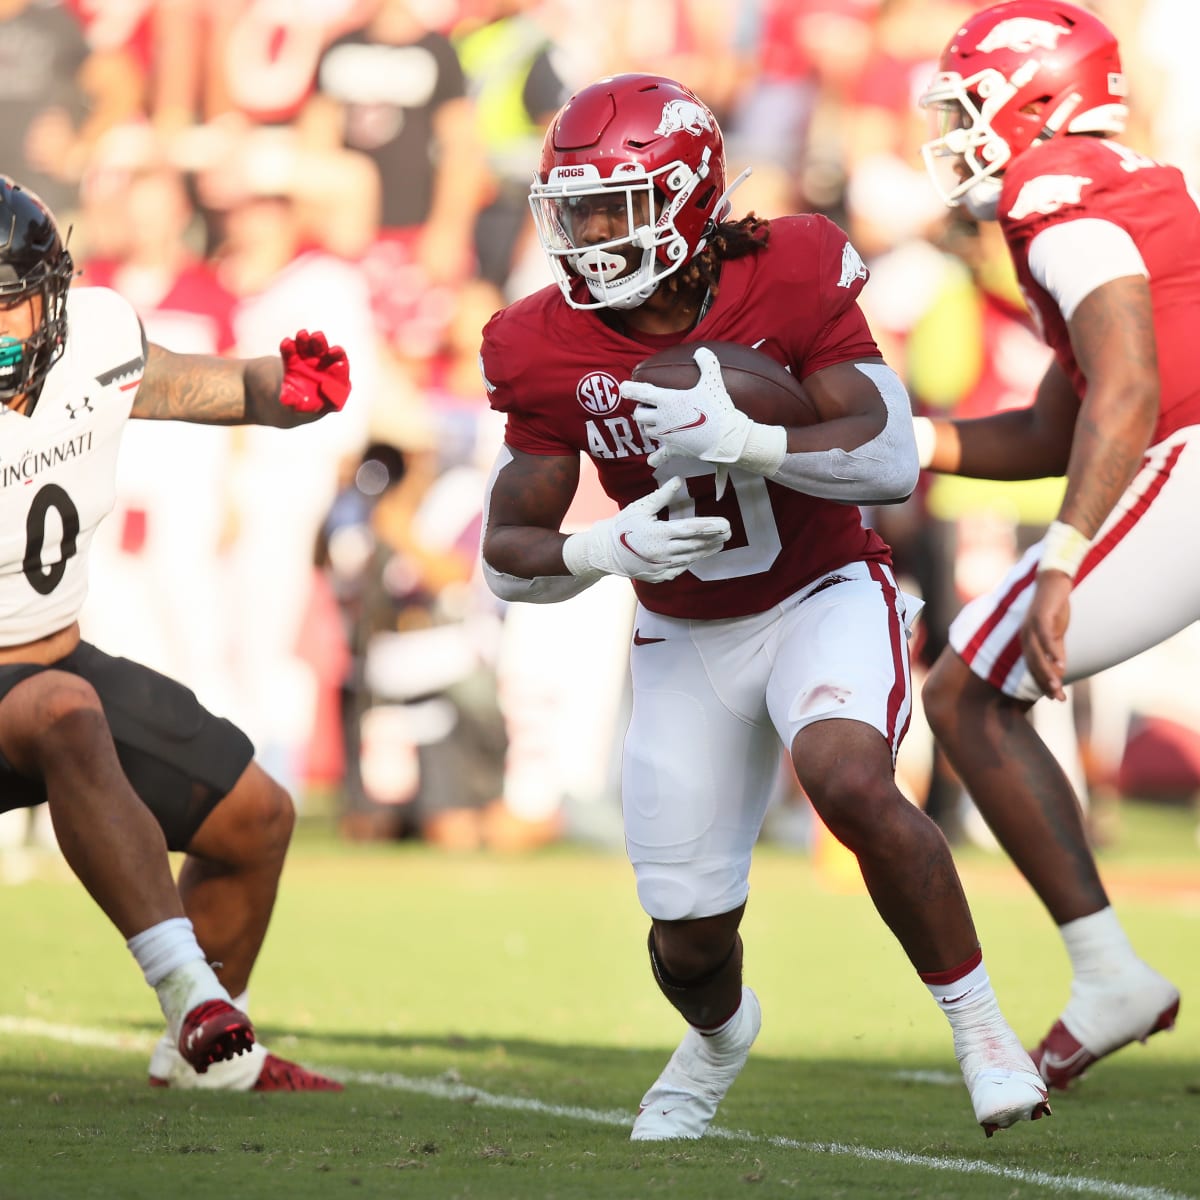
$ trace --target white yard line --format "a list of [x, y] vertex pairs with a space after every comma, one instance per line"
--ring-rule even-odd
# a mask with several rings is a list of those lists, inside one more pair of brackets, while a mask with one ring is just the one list
[[[1108, 1200], [1200, 1200], [1195, 1196], [1070, 1174], [1057, 1174], [998, 1165], [978, 1159], [941, 1157], [832, 1142], [811, 1142], [711, 1126], [707, 1136], [751, 1144], [769, 1145], [811, 1154], [837, 1155], [868, 1161], [899, 1164], [958, 1174], [1001, 1178], [1042, 1189], [1048, 1194], [1104, 1197]], [[413, 1077], [400, 1074], [339, 1070], [322, 1063], [320, 1070], [344, 1082], [388, 1088], [455, 1102], [467, 1102], [500, 1110], [528, 1112], [615, 1127], [630, 1127], [633, 1118], [628, 1110], [604, 1110], [548, 1103], [534, 1099], [490, 1093], [443, 1077]], [[107, 1049], [148, 1052], [158, 1038], [137, 1034], [121, 1034], [102, 1030], [56, 1024], [35, 1019], [0, 1015], [0, 1036], [31, 1036], [59, 1042]], [[943, 1082], [938, 1073], [930, 1072], [928, 1082]]]

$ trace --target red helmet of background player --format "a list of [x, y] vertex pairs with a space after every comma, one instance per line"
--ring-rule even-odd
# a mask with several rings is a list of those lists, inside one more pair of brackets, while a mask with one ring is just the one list
[[[923, 156], [935, 184], [948, 204], [957, 205], [962, 199], [976, 216], [993, 216], [1000, 189], [999, 175], [1013, 158], [1062, 132], [1120, 134], [1128, 117], [1127, 92], [1116, 36], [1094, 15], [1073, 5], [1052, 0], [1012, 0], [979, 12], [964, 23], [940, 57], [938, 70], [920, 102], [938, 117], [937, 135], [923, 146]], [[958, 167], [952, 173], [942, 169], [949, 158]]]
[[[531, 188], [530, 202], [541, 243], [567, 302], [577, 308], [632, 308], [648, 299], [662, 279], [676, 271], [702, 250], [713, 225], [729, 213], [723, 138], [715, 116], [695, 94], [672, 79], [646, 74], [624, 74], [599, 80], [572, 96], [552, 120], [544, 141], [540, 168]], [[581, 299], [571, 286], [577, 277], [586, 283], [591, 301]], [[613, 236], [598, 242], [596, 229], [610, 228]], [[600, 210], [610, 218], [608, 224], [591, 220]]]

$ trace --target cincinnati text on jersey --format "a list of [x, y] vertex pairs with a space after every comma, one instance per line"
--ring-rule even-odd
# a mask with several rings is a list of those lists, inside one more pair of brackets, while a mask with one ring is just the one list
[[29, 482], [42, 472], [87, 453], [92, 447], [92, 432], [88, 431], [50, 448], [33, 451], [26, 451], [18, 461], [6, 464], [0, 461], [0, 488], [13, 484]]

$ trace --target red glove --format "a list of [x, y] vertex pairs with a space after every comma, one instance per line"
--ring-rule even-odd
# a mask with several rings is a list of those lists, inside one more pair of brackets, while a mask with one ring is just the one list
[[339, 346], [328, 346], [324, 333], [301, 330], [292, 338], [285, 338], [280, 344], [283, 372], [280, 401], [285, 406], [307, 413], [328, 409], [341, 410], [349, 395], [351, 386], [348, 361], [345, 351]]

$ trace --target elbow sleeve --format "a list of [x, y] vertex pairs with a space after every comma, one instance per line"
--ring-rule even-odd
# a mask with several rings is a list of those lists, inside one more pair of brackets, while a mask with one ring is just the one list
[[907, 391], [897, 374], [884, 364], [858, 363], [855, 367], [870, 379], [883, 399], [886, 411], [885, 426], [875, 438], [851, 450], [840, 449], [786, 454], [778, 469], [768, 476], [780, 484], [817, 497], [848, 503], [865, 504], [891, 503], [906, 499], [915, 488], [919, 474], [919, 464], [910, 403]]
[[502, 600], [510, 602], [541, 603], [554, 603], [569, 599], [583, 591], [593, 583], [598, 576], [588, 578], [571, 575], [555, 576], [543, 576], [527, 579], [496, 571], [482, 558], [483, 575], [491, 591]]

